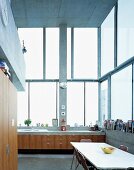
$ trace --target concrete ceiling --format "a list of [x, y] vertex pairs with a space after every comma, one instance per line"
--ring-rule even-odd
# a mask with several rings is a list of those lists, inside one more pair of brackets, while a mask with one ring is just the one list
[[68, 27], [99, 27], [102, 23], [117, 1], [118, 0], [11, 0], [11, 5], [16, 25], [16, 26], [21, 28], [26, 27], [26, 28], [31, 27], [57, 27], [61, 24], [67, 24]]

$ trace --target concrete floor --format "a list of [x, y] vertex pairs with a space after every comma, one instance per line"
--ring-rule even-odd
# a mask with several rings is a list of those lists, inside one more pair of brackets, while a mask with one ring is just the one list
[[[19, 155], [18, 158], [18, 170], [70, 170], [72, 159], [72, 155], [61, 155], [57, 154], [53, 155], [45, 154], [34, 154], [30, 155], [28, 154], [26, 155]], [[77, 170], [83, 170], [83, 169], [80, 165]], [[74, 170], [74, 167], [73, 168]]]

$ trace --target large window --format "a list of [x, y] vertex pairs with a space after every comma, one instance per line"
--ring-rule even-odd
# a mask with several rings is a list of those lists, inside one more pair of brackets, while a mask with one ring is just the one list
[[32, 121], [32, 125], [36, 125], [38, 123], [45, 124], [43, 125], [48, 124], [50, 126], [52, 126], [52, 119], [55, 118], [56, 118], [56, 83], [31, 83], [30, 86], [30, 117]]
[[21, 91], [17, 93], [17, 100], [18, 98], [17, 103], [17, 123], [19, 126], [23, 126], [24, 124], [24, 120], [28, 118], [28, 84], [26, 84], [26, 90], [25, 91]]
[[93, 78], [97, 78], [97, 29], [95, 28], [75, 28], [74, 31], [74, 78], [82, 79]]
[[71, 79], [71, 68], [72, 70], [71, 65], [71, 28], [67, 28], [67, 79]]
[[134, 0], [118, 0], [118, 65], [125, 61], [133, 56], [134, 56], [134, 24], [133, 18], [134, 14], [133, 5], [134, 7]]
[[108, 80], [105, 80], [105, 81], [101, 83], [101, 121], [100, 119], [101, 123], [105, 122], [103, 121], [108, 119]]
[[46, 67], [46, 79], [58, 79], [59, 77], [59, 28], [46, 28], [46, 65], [45, 63]]
[[73, 83], [68, 83], [67, 86], [67, 122], [70, 126], [74, 126], [75, 124], [80, 125], [84, 125], [84, 83], [80, 83], [72, 82]]
[[24, 54], [26, 65], [26, 79], [42, 79], [43, 77], [43, 29], [41, 28], [19, 28], [18, 31], [21, 43], [23, 46], [23, 41], [24, 39], [24, 44], [27, 50], [28, 51]]
[[98, 119], [98, 83], [94, 83], [88, 82], [90, 83], [85, 83], [85, 125], [89, 126], [91, 124], [95, 124]]
[[111, 118], [115, 120], [116, 119], [122, 119], [124, 121], [131, 120], [132, 116], [132, 66], [130, 66], [113, 75], [111, 81], [112, 82], [111, 87]]
[[114, 7], [103, 23], [101, 27], [101, 76], [112, 70], [113, 70], [114, 66]]

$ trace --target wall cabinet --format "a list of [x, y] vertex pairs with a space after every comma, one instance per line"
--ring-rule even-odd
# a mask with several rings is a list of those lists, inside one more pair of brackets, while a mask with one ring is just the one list
[[0, 70], [0, 170], [17, 170], [18, 165], [17, 164], [17, 158], [18, 160], [17, 153], [17, 120], [16, 116], [17, 112], [17, 105], [16, 107], [17, 101], [17, 93], [15, 88], [8, 78], [6, 77], [4, 73]]
[[83, 138], [89, 138], [93, 140], [91, 141], [98, 142], [105, 142], [105, 135], [57, 135], [59, 134], [53, 135], [33, 135], [29, 134], [29, 135], [22, 134], [18, 134], [18, 149], [71, 149], [73, 148], [70, 142], [78, 142]]

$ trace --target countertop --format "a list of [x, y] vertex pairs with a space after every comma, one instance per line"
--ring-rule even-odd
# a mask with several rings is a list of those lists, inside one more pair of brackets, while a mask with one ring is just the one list
[[29, 135], [27, 134], [38, 135], [105, 135], [105, 132], [100, 131], [96, 131], [82, 130], [67, 130], [65, 131], [55, 130], [39, 129], [19, 129], [17, 130], [18, 134], [23, 134], [23, 135], [25, 134]]

